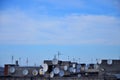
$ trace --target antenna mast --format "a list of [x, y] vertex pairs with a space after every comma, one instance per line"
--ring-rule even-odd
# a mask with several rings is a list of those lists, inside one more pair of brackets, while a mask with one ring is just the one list
[[79, 64], [80, 62], [80, 57], [79, 59]]
[[58, 55], [57, 53], [58, 57], [58, 61], [59, 60], [59, 56], [62, 54], [58, 51]]
[[28, 57], [26, 61], [27, 67], [28, 65]]
[[69, 55], [68, 57], [68, 62], [69, 60]]
[[11, 60], [12, 58], [12, 63], [13, 65], [14, 56], [12, 56]]
[[21, 66], [21, 58], [19, 56], [19, 63]]

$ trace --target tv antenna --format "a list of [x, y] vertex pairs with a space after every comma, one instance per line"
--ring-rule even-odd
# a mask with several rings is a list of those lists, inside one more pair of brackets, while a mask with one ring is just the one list
[[78, 62], [80, 63], [80, 58], [78, 58]]
[[75, 62], [75, 58], [73, 56], [73, 62]]
[[93, 63], [93, 58], [91, 58], [91, 63]]
[[36, 63], [34, 63], [35, 68], [36, 67]]
[[12, 64], [13, 64], [14, 56], [11, 57]]
[[58, 54], [58, 61], [61, 54], [62, 55], [58, 50], [57, 56]]
[[21, 57], [19, 57], [19, 64], [21, 64]]
[[69, 60], [69, 55], [68, 57], [68, 62]]
[[27, 67], [28, 65], [28, 59], [27, 57], [26, 61]]

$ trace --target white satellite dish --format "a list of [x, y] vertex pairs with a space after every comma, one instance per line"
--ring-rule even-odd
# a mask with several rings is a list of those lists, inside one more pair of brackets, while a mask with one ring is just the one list
[[59, 64], [58, 63], [58, 60], [55, 55], [52, 61], [52, 64], [55, 65]]
[[110, 58], [108, 61], [107, 59], [107, 64], [111, 65], [112, 64], [112, 60]]
[[10, 73], [15, 73], [15, 68], [14, 67], [10, 67], [9, 70]]
[[54, 71], [50, 72], [50, 78], [53, 78], [54, 76], [54, 72], [52, 72]]
[[42, 67], [39, 71], [40, 76], [41, 75], [44, 75], [44, 71]]
[[58, 67], [55, 67], [53, 71], [54, 73], [55, 74], [59, 74], [60, 70]]
[[60, 70], [59, 75], [61, 77], [65, 76], [64, 75], [64, 71], [62, 70]]
[[82, 77], [81, 76], [81, 74], [78, 74], [78, 78]]
[[94, 64], [94, 69], [98, 69], [99, 67], [99, 65], [98, 64]]
[[72, 72], [75, 73], [76, 73], [76, 69], [74, 67]]
[[29, 74], [27, 73], [29, 73], [27, 69], [25, 69], [23, 71], [23, 75], [25, 76]]
[[97, 59], [97, 63], [100, 64], [102, 63], [102, 60], [101, 59]]
[[32, 72], [32, 73], [34, 76], [38, 75], [38, 72], [35, 68]]
[[42, 63], [43, 71], [46, 72], [47, 72], [48, 68], [48, 66], [45, 62], [43, 65]]
[[75, 68], [76, 66], [76, 64], [72, 64], [72, 67]]
[[66, 64], [64, 67], [65, 72], [66, 71], [68, 70], [68, 66]]

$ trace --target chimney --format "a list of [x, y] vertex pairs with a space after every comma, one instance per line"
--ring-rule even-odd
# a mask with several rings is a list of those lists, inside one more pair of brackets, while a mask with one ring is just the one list
[[15, 63], [16, 63], [16, 66], [19, 66], [18, 61], [17, 59]]

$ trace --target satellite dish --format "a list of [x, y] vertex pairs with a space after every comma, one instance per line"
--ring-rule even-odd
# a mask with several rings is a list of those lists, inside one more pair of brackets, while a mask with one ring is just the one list
[[50, 78], [53, 78], [54, 76], [54, 72], [52, 72], [54, 71], [50, 72]]
[[85, 70], [87, 71], [88, 70], [88, 66], [85, 66]]
[[88, 76], [88, 73], [85, 73], [85, 76]]
[[85, 65], [88, 67], [90, 67], [90, 64]]
[[73, 69], [73, 73], [76, 73], [76, 69], [74, 67]]
[[9, 70], [10, 73], [15, 73], [15, 68], [14, 67], [10, 67]]
[[48, 68], [48, 66], [45, 62], [42, 66], [43, 67], [43, 71], [46, 72], [47, 72]]
[[85, 67], [81, 67], [81, 69], [80, 67], [81, 71], [85, 71]]
[[102, 63], [101, 59], [97, 59], [97, 63], [100, 64]]
[[66, 71], [68, 70], [68, 66], [66, 64], [64, 67], [65, 72]]
[[72, 67], [70, 67], [69, 69], [69, 73], [70, 71], [72, 73], [74, 68]]
[[75, 68], [76, 66], [76, 64], [72, 64], [72, 67]]
[[79, 74], [81, 66], [79, 63], [77, 66], [76, 72], [78, 72]]
[[79, 63], [77, 66], [77, 69], [80, 69], [81, 65]]
[[58, 67], [55, 67], [53, 71], [54, 73], [55, 74], [59, 74], [60, 70]]
[[23, 71], [23, 75], [25, 76], [29, 74], [27, 73], [29, 73], [27, 69], [25, 69]]
[[32, 73], [34, 76], [38, 75], [38, 72], [35, 68], [32, 72]]
[[98, 63], [97, 65], [96, 63], [94, 66], [94, 69], [98, 69], [99, 67]]
[[80, 69], [76, 69], [76, 72], [79, 73], [80, 71]]
[[60, 70], [59, 75], [61, 77], [65, 76], [64, 75], [64, 71], [62, 70]]
[[39, 71], [40, 76], [41, 75], [44, 75], [44, 71], [42, 67]]
[[59, 64], [58, 63], [58, 61], [55, 55], [52, 61], [52, 64], [55, 65]]
[[103, 68], [101, 68], [101, 71], [105, 71], [105, 69]]
[[111, 65], [112, 64], [112, 60], [110, 58], [108, 61], [107, 59], [107, 64]]
[[78, 74], [78, 78], [82, 77], [81, 76], [81, 74]]

